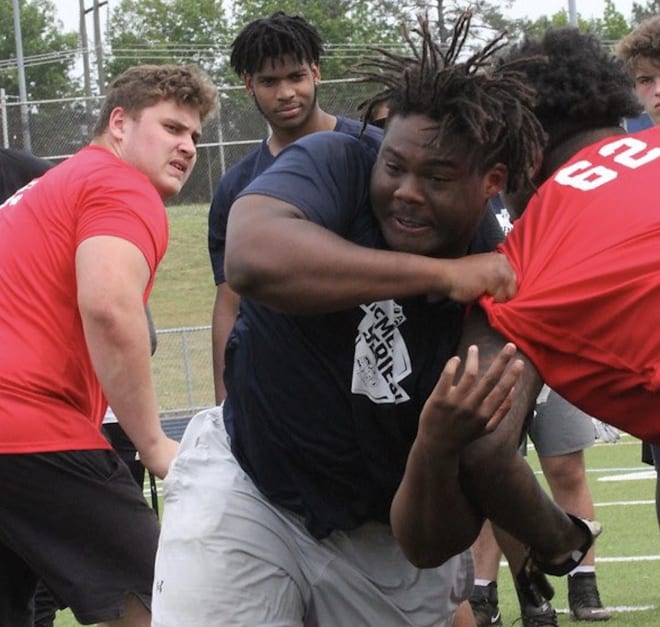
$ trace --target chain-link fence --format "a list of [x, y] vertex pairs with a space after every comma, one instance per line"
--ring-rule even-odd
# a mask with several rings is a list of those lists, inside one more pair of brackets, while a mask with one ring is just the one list
[[[268, 133], [267, 125], [243, 86], [228, 86], [220, 88], [220, 107], [217, 115], [206, 124], [198, 149], [198, 162], [182, 192], [170, 204], [181, 204], [194, 202], [209, 203], [218, 178]], [[32, 101], [27, 103], [27, 127], [31, 151], [36, 155], [58, 161], [71, 155], [89, 142], [100, 104], [100, 98], [90, 98]], [[331, 113], [355, 118], [359, 117], [358, 105], [375, 87], [347, 79], [323, 81], [319, 89], [319, 101], [323, 109]], [[23, 148], [25, 141], [25, 125], [22, 120], [20, 103], [12, 99], [0, 98], [1, 138], [3, 147]]]
[[210, 326], [203, 326], [158, 330], [158, 347], [152, 359], [154, 380], [161, 418], [169, 418], [179, 416], [190, 416], [198, 410], [215, 405], [212, 366]]

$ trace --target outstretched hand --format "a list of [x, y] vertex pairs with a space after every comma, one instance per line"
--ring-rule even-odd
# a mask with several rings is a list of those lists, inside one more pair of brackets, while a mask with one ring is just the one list
[[482, 254], [468, 255], [460, 258], [451, 260], [450, 269], [450, 287], [448, 295], [452, 300], [465, 303], [473, 301], [485, 294], [491, 295], [496, 302], [504, 302], [511, 299], [517, 293], [517, 276], [504, 254], [498, 253], [484, 253]]
[[429, 449], [454, 453], [460, 451], [470, 442], [494, 430], [502, 420], [511, 407], [513, 389], [523, 370], [523, 361], [516, 358], [516, 346], [508, 342], [500, 351], [486, 372], [479, 377], [479, 351], [476, 345], [469, 346], [463, 373], [458, 375], [461, 359], [456, 356], [451, 358], [445, 366], [434, 389], [424, 405], [420, 418], [418, 438], [423, 438], [425, 446]]

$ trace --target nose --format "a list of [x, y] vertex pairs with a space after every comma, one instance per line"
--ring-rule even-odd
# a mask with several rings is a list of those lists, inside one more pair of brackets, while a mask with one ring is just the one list
[[655, 95], [660, 95], [660, 76], [656, 76], [654, 82], [654, 87]]
[[197, 147], [195, 142], [192, 137], [186, 136], [180, 143], [178, 148], [180, 152], [184, 153], [187, 157], [192, 158], [196, 156], [197, 151]]
[[394, 197], [400, 201], [409, 204], [419, 204], [423, 203], [423, 198], [421, 189], [417, 177], [411, 173], [407, 173], [399, 177], [398, 185], [394, 192]]
[[289, 100], [293, 98], [295, 94], [292, 84], [287, 81], [283, 80], [278, 84], [277, 98], [280, 100]]

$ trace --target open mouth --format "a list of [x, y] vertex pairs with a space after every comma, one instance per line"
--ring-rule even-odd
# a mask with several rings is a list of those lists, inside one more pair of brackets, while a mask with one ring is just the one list
[[185, 165], [180, 162], [176, 161], [172, 161], [174, 162], [170, 162], [170, 164], [173, 168], [177, 170], [183, 174], [185, 174], [185, 173], [187, 169]]
[[393, 216], [393, 220], [397, 227], [403, 230], [408, 231], [417, 231], [425, 229], [429, 227], [428, 223], [420, 220], [416, 220], [412, 218], [401, 216]]

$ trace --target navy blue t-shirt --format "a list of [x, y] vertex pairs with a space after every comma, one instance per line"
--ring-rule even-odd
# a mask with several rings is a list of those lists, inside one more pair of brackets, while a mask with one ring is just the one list
[[[267, 138], [258, 147], [249, 153], [227, 171], [220, 180], [215, 191], [210, 208], [208, 222], [208, 244], [210, 257], [216, 286], [225, 282], [224, 268], [227, 222], [231, 206], [238, 195], [246, 186], [273, 163], [276, 159], [269, 150]], [[363, 123], [353, 119], [337, 116], [334, 132], [339, 132], [358, 137], [362, 131]], [[364, 139], [373, 146], [379, 146], [383, 136], [382, 129], [369, 125], [364, 129]]]
[[[321, 538], [335, 529], [352, 529], [370, 519], [388, 523], [391, 500], [401, 479], [409, 450], [416, 434], [419, 414], [449, 356], [454, 354], [461, 330], [464, 308], [448, 300], [433, 303], [422, 297], [383, 301], [324, 315], [293, 315], [280, 313], [242, 297], [240, 311], [227, 345], [225, 379], [227, 391], [224, 413], [235, 457], [269, 499], [302, 515], [311, 534]], [[386, 247], [369, 204], [369, 177], [377, 151], [362, 140], [338, 133], [318, 133], [306, 137], [285, 149], [274, 164], [240, 194], [259, 193], [296, 205], [311, 220], [360, 245], [376, 248]], [[491, 211], [485, 212], [484, 230], [492, 250], [501, 236]]]

